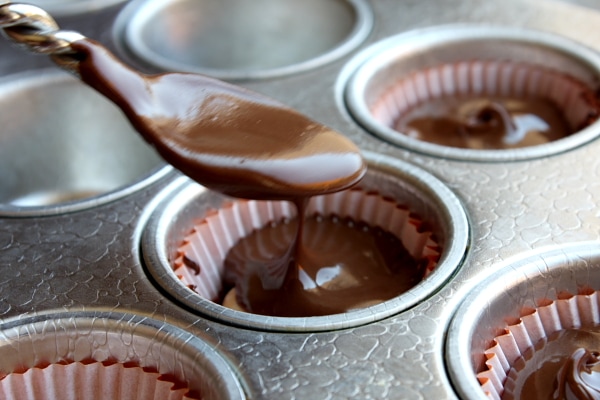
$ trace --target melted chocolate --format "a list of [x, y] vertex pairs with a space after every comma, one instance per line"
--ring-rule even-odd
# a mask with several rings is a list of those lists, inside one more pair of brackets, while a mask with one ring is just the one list
[[186, 255], [184, 255], [183, 260], [183, 262], [187, 268], [191, 269], [194, 271], [195, 275], [199, 275], [201, 271], [200, 265]]
[[600, 327], [582, 329], [569, 329], [558, 333], [538, 345], [534, 353], [511, 373], [510, 375], [516, 374], [514, 389], [505, 392], [502, 398], [506, 400], [516, 399], [565, 400], [596, 399], [600, 398], [600, 360], [599, 356], [600, 346]]
[[525, 99], [494, 97], [481, 98], [475, 97], [445, 98], [427, 102], [404, 115], [396, 122], [395, 129], [411, 137], [424, 141], [452, 147], [478, 149], [505, 149], [532, 146], [546, 143], [560, 139], [573, 133], [561, 111], [551, 102], [541, 99]]
[[[358, 148], [344, 136], [267, 97], [221, 81], [195, 74], [173, 73], [147, 76], [129, 68], [116, 59], [108, 50], [90, 39], [83, 39], [70, 45], [78, 57], [77, 71], [84, 82], [103, 94], [120, 107], [136, 129], [159, 153], [166, 161], [196, 181], [217, 191], [238, 197], [261, 199], [287, 199], [292, 200], [317, 194], [335, 192], [352, 186], [362, 178], [366, 168]], [[55, 58], [56, 63], [65, 63], [64, 58]]]
[[578, 348], [566, 361], [559, 371], [556, 382], [557, 386], [553, 396], [554, 399], [564, 399], [568, 400], [583, 399], [600, 399], [600, 372], [593, 369], [600, 366], [600, 360], [599, 353], [595, 351], [591, 352], [583, 348]]
[[[300, 317], [336, 314], [389, 300], [416, 285], [424, 277], [426, 261], [417, 261], [408, 252], [398, 238], [388, 232], [346, 219], [314, 216], [305, 219], [302, 224], [296, 219], [290, 222], [281, 222], [264, 227], [243, 238], [229, 251], [225, 263], [231, 283], [235, 284], [238, 304], [248, 311], [259, 314], [275, 316]], [[298, 225], [302, 226], [301, 240], [297, 239]]]

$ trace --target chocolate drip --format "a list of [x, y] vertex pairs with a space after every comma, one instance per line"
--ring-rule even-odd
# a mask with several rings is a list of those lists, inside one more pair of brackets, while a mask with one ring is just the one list
[[225, 266], [231, 273], [230, 278], [236, 286], [238, 303], [248, 311], [264, 315], [298, 317], [336, 314], [382, 302], [401, 294], [421, 281], [425, 272], [425, 262], [415, 260], [396, 237], [389, 232], [347, 219], [313, 216], [299, 224], [297, 219], [289, 222], [282, 222], [257, 230], [236, 244], [227, 255]]
[[195, 275], [199, 275], [201, 271], [200, 265], [198, 263], [191, 259], [186, 255], [184, 255], [182, 260], [185, 266], [193, 271]]

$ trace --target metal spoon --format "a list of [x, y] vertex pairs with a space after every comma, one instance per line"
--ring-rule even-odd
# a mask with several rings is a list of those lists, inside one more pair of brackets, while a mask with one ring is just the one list
[[226, 194], [241, 197], [263, 199], [295, 199], [342, 190], [356, 184], [364, 174], [366, 168], [358, 148], [342, 135], [265, 96], [228, 83], [197, 74], [173, 73], [145, 75], [123, 64], [102, 45], [75, 32], [59, 30], [55, 21], [42, 9], [30, 5], [11, 3], [0, 6], [0, 27], [6, 37], [34, 52], [49, 55], [60, 66], [74, 73], [84, 82], [103, 94], [121, 108], [136, 130], [152, 145], [167, 162], [201, 184]]

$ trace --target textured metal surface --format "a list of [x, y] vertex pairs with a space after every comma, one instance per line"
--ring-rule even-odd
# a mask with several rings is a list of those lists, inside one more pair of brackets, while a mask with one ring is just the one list
[[[466, 296], [464, 301], [454, 317], [448, 331], [446, 350], [449, 372], [456, 385], [457, 391], [465, 398], [486, 398], [473, 371], [481, 372], [486, 369], [484, 351], [489, 349], [491, 341], [506, 329], [508, 325], [507, 321], [514, 321], [523, 316], [522, 310], [527, 307], [534, 309], [539, 307], [541, 298], [547, 301], [561, 299], [566, 299], [564, 293], [578, 294], [582, 288], [598, 285], [600, 272], [600, 247], [597, 242], [583, 242], [544, 248], [525, 257], [517, 257], [507, 260], [488, 276]], [[597, 310], [589, 315], [597, 315]]]
[[[171, 374], [181, 382], [187, 383], [189, 389], [202, 393], [203, 398], [217, 398], [244, 399], [243, 386], [228, 362], [215, 351], [208, 342], [189, 333], [150, 318], [115, 312], [85, 312], [67, 313], [50, 313], [20, 320], [4, 321], [0, 327], [0, 352], [3, 356], [0, 366], [0, 370], [4, 374], [12, 372], [16, 365], [30, 368], [42, 364], [85, 359], [93, 359], [99, 361], [109, 360], [121, 363], [133, 363], [137, 366], [163, 374]], [[60, 387], [76, 388], [84, 382], [78, 374], [71, 374], [72, 381], [59, 383]]]
[[[239, 328], [199, 317], [178, 306], [150, 281], [139, 256], [141, 233], [159, 199], [155, 196], [178, 175], [172, 174], [120, 200], [73, 213], [41, 218], [0, 218], [0, 317], [19, 318], [57, 310], [70, 313], [113, 310], [148, 316], [210, 339], [216, 348], [228, 357], [248, 385], [248, 397], [276, 399], [408, 398], [412, 399], [451, 398], [458, 397], [446, 374], [444, 359], [444, 334], [450, 317], [466, 294], [480, 278], [514, 256], [524, 256], [537, 249], [600, 239], [600, 143], [595, 140], [573, 150], [545, 158], [522, 162], [478, 163], [450, 160], [417, 154], [389, 145], [362, 130], [343, 107], [343, 89], [351, 67], [344, 68], [351, 55], [312, 71], [269, 80], [243, 83], [248, 87], [272, 96], [347, 134], [365, 149], [407, 161], [433, 174], [455, 192], [467, 211], [472, 237], [471, 246], [459, 271], [446, 285], [417, 306], [373, 324], [328, 332], [287, 334]], [[508, 0], [503, 2], [470, 0], [427, 1], [409, 0], [373, 0], [374, 29], [362, 47], [405, 31], [451, 23], [480, 23], [541, 29], [573, 39], [600, 51], [600, 12], [590, 7], [554, 0]], [[113, 46], [111, 28], [119, 7], [66, 18], [58, 24]], [[50, 65], [48, 61], [25, 54], [0, 42], [0, 70], [3, 74]]]

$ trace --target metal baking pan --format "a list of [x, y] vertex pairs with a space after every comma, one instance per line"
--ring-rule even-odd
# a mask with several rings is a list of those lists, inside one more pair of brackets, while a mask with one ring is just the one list
[[[148, 232], [160, 221], [164, 205], [186, 188], [197, 194], [203, 190], [168, 166], [152, 165], [130, 178], [88, 198], [61, 203], [18, 206], [3, 200], [3, 209], [11, 209], [0, 216], [0, 314], [3, 330], [36, 324], [40, 317], [71, 321], [100, 321], [124, 314], [151, 321], [151, 329], [192, 339], [194, 351], [207, 348], [210, 371], [221, 371], [233, 394], [240, 389], [247, 398], [279, 399], [474, 398], [484, 396], [478, 391], [470, 351], [480, 347], [462, 333], [471, 333], [484, 304], [468, 304], [486, 284], [499, 285], [528, 299], [553, 282], [533, 275], [531, 293], [522, 291], [517, 281], [529, 278], [519, 272], [525, 259], [539, 265], [558, 264], [550, 269], [560, 271], [582, 261], [581, 271], [598, 269], [596, 252], [600, 241], [600, 195], [599, 126], [592, 125], [559, 144], [505, 156], [433, 151], [386, 139], [360, 116], [355, 103], [363, 91], [356, 86], [370, 76], [364, 69], [399, 42], [413, 37], [415, 46], [432, 35], [442, 42], [465, 28], [490, 33], [501, 31], [526, 39], [541, 63], [550, 59], [585, 72], [590, 85], [599, 84], [595, 61], [600, 50], [600, 12], [593, 4], [559, 0], [527, 1], [440, 1], [430, 2], [379, 0], [371, 2], [331, 0], [338, 5], [361, 14], [340, 44], [307, 57], [318, 62], [268, 72], [222, 77], [271, 96], [344, 133], [369, 154], [370, 163], [398, 163], [401, 177], [406, 177], [406, 168], [434, 180], [465, 215], [465, 225], [454, 226], [465, 245], [455, 269], [417, 302], [379, 318], [364, 319], [358, 324], [339, 324], [325, 330], [308, 328], [287, 332], [223, 318], [214, 312], [199, 312], [192, 301], [183, 301], [157, 277], [145, 258]], [[158, 71], [165, 67], [148, 56], [134, 54], [122, 31], [129, 17], [144, 22], [144, 2], [133, 1], [127, 4], [113, 3], [109, 8], [76, 10], [60, 17], [60, 26], [99, 40], [138, 69]], [[29, 55], [3, 41], [0, 45], [1, 94], [26, 86], [32, 101], [48, 86], [68, 91], [72, 84], [44, 57]], [[58, 112], [51, 103], [41, 103], [41, 110], [31, 110], [26, 104], [0, 120], [0, 137], [7, 131], [21, 136], [26, 128], [9, 126], [20, 119], [39, 127], [53, 128], [42, 136], [60, 138], [60, 129], [48, 122], [58, 120], [67, 127], [81, 116], [80, 106], [90, 101], [85, 93], [76, 102], [65, 92], [66, 107]], [[116, 113], [91, 123], [135, 137]], [[74, 156], [59, 158], [67, 170], [78, 170]], [[31, 161], [29, 176], [44, 176], [41, 165]], [[152, 24], [130, 34], [155, 35]], [[127, 333], [130, 327], [111, 323], [110, 329]], [[587, 283], [600, 291], [600, 282], [590, 278]], [[506, 59], [511, 57], [511, 44], [501, 52]], [[187, 32], [160, 30], [161, 36]], [[502, 301], [502, 291], [494, 290], [494, 300]], [[219, 34], [210, 35], [213, 45], [219, 45]], [[77, 126], [81, 136], [91, 135], [86, 128]], [[0, 175], [10, 176], [12, 162]], [[17, 101], [22, 94], [11, 92], [9, 97]], [[2, 183], [0, 193], [5, 198], [7, 185]], [[424, 48], [422, 58], [434, 57]], [[236, 25], [251, 30], [252, 24]], [[501, 315], [487, 316], [493, 322]]]

